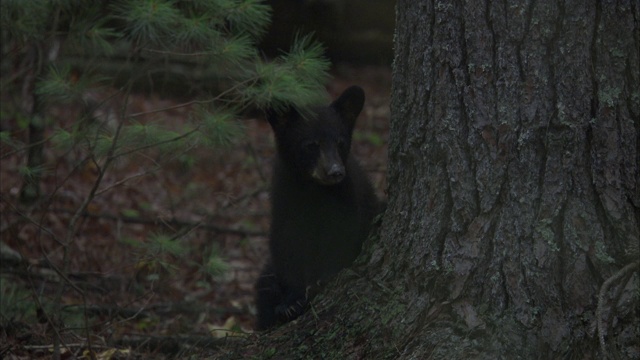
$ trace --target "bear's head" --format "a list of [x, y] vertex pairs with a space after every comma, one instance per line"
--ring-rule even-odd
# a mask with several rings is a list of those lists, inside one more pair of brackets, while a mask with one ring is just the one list
[[302, 175], [322, 185], [334, 185], [340, 183], [346, 176], [346, 164], [349, 155], [353, 130], [356, 119], [363, 107], [365, 95], [363, 89], [357, 86], [352, 86], [344, 91], [337, 99], [328, 106], [316, 107], [301, 111], [292, 108], [280, 113], [272, 111], [268, 113], [267, 118], [273, 129], [278, 149], [278, 154], [285, 165], [294, 169]]

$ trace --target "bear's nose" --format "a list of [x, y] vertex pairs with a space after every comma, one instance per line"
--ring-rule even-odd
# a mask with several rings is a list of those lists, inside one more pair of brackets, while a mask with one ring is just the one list
[[328, 176], [335, 181], [340, 181], [345, 175], [345, 171], [344, 167], [339, 164], [333, 164], [330, 168], [328, 172]]

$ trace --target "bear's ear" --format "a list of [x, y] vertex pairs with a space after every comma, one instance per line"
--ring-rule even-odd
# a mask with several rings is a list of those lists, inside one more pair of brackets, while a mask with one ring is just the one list
[[365, 96], [363, 89], [358, 86], [351, 86], [342, 93], [331, 105], [338, 113], [344, 121], [346, 121], [352, 128], [357, 117], [362, 110], [364, 104]]

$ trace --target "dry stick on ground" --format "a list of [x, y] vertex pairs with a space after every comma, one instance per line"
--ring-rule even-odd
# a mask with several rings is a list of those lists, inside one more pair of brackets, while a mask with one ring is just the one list
[[113, 339], [111, 346], [126, 347], [134, 349], [141, 349], [147, 351], [158, 351], [164, 354], [173, 355], [181, 354], [180, 352], [194, 347], [202, 349], [216, 349], [223, 345], [227, 344], [232, 341], [245, 341], [244, 333], [239, 336], [232, 336], [221, 338], [216, 338], [209, 335], [187, 335], [165, 336], [154, 336], [143, 334], [130, 334], [118, 339]]
[[[217, 314], [222, 314], [243, 315], [247, 312], [232, 306], [211, 308], [210, 304], [191, 302], [160, 304], [152, 304], [134, 308], [129, 307], [98, 305], [87, 305], [86, 310], [90, 315], [101, 316], [120, 317], [128, 320], [132, 320], [140, 318], [148, 318], [153, 316], [153, 314], [167, 316], [178, 314], [194, 314], [206, 311], [210, 311]], [[67, 305], [63, 309], [72, 309], [83, 305]]]
[[609, 359], [610, 358], [607, 350], [604, 336], [605, 326], [603, 316], [603, 305], [604, 307], [606, 293], [613, 283], [628, 275], [639, 268], [640, 262], [636, 261], [628, 264], [606, 280], [602, 285], [599, 292], [596, 314], [597, 327], [600, 345], [605, 359]]

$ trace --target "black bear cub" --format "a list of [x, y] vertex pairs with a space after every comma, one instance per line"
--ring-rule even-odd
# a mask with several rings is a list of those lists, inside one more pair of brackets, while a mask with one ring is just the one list
[[304, 312], [308, 304], [307, 287], [328, 279], [353, 262], [360, 252], [362, 244], [369, 232], [372, 219], [378, 212], [379, 204], [372, 187], [364, 172], [350, 153], [350, 148], [354, 124], [364, 105], [364, 92], [360, 87], [352, 86], [329, 106], [313, 108], [303, 114], [291, 109], [282, 114], [271, 113], [267, 116], [275, 135], [277, 154], [274, 165], [271, 199], [272, 203], [272, 218], [270, 232], [270, 260], [264, 268], [256, 285], [257, 295], [256, 300], [258, 316], [256, 329], [263, 330], [294, 319]]

